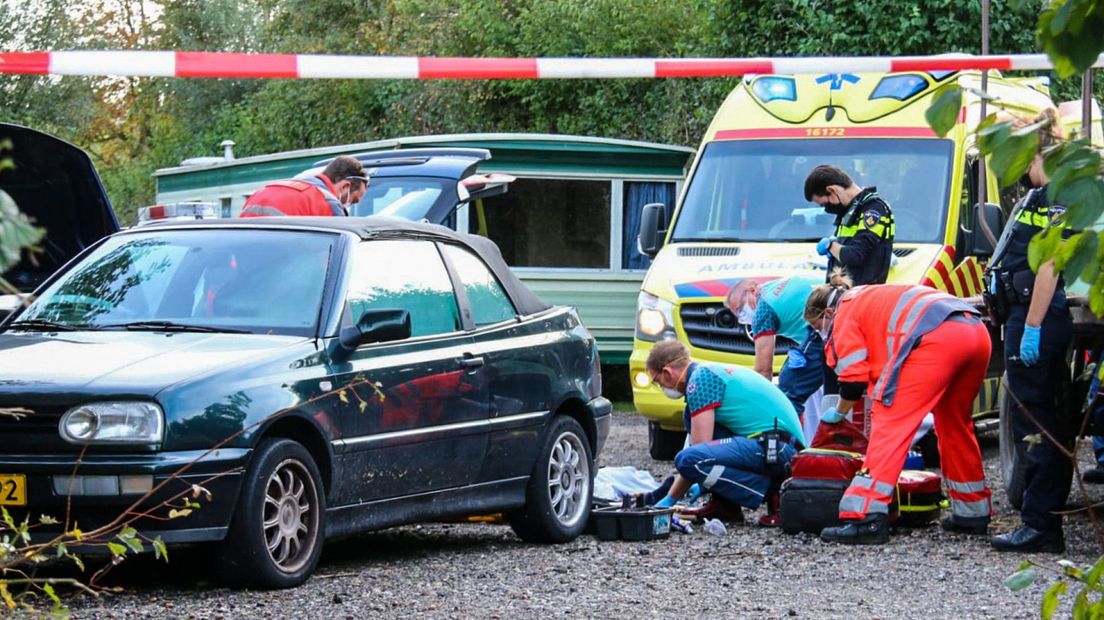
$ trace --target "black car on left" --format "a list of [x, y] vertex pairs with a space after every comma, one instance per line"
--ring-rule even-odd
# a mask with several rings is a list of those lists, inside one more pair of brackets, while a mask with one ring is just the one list
[[155, 224], [118, 233], [99, 241], [46, 281], [0, 328], [0, 405], [32, 411], [24, 420], [0, 417], [0, 489], [0, 504], [17, 517], [67, 514], [87, 533], [148, 493], [147, 507], [201, 485], [212, 497], [184, 518], [139, 520], [139, 535], [169, 543], [217, 543], [220, 571], [232, 581], [259, 587], [293, 587], [313, 573], [324, 539], [415, 521], [502, 512], [523, 540], [565, 542], [581, 533], [590, 511], [594, 459], [607, 437], [612, 406], [602, 395], [596, 343], [572, 308], [549, 306], [532, 294], [507, 268], [493, 242], [435, 225], [376, 218], [256, 218]]

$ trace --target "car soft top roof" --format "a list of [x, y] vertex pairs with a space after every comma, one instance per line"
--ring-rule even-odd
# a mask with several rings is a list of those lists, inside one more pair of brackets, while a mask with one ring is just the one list
[[460, 233], [440, 225], [407, 221], [383, 217], [265, 217], [156, 223], [122, 233], [145, 232], [168, 228], [254, 228], [299, 229], [353, 233], [363, 239], [422, 239], [455, 243], [466, 247], [478, 254], [492, 270], [511, 298], [519, 314], [528, 315], [544, 311], [552, 306], [542, 300], [522, 283], [506, 264], [496, 244], [483, 236]]

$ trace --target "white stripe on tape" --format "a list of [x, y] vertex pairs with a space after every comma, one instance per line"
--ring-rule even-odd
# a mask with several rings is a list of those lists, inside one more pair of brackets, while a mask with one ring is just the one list
[[385, 56], [379, 57], [328, 55], [300, 55], [296, 57], [299, 78], [372, 78], [395, 79], [414, 79], [419, 77], [418, 68], [418, 58], [410, 56]]
[[59, 51], [50, 53], [50, 73], [57, 75], [113, 76], [145, 76], [149, 77], [164, 76], [175, 76], [175, 53], [160, 51]]
[[888, 72], [890, 68], [890, 59], [873, 57], [809, 57], [805, 58], [781, 58], [773, 59], [775, 73], [788, 74], [829, 73], [875, 73]]
[[[1019, 70], [1047, 70], [1051, 69], [1052, 65], [1050, 60], [1046, 54], [1027, 54], [1025, 55], [1016, 55], [1010, 56], [1011, 62], [1011, 68]], [[1100, 66], [1101, 60], [1104, 60], [1104, 53], [1098, 59], [1097, 66]]]
[[539, 78], [650, 78], [655, 77], [655, 59], [615, 59], [593, 58], [536, 58], [537, 69]]

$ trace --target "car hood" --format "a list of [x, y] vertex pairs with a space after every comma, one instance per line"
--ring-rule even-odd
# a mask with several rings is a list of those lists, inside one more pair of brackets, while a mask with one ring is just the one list
[[63, 333], [58, 334], [11, 332], [0, 334], [0, 394], [37, 395], [72, 395], [78, 399], [92, 395], [117, 396], [138, 395], [153, 396], [167, 387], [211, 372], [238, 367], [292, 346], [309, 344], [310, 340], [302, 337], [240, 334], [163, 333], [103, 331]]
[[23, 291], [30, 291], [84, 249], [103, 237], [118, 231], [119, 227], [103, 186], [89, 156], [79, 148], [48, 134], [14, 124], [0, 123], [0, 141], [10, 140], [13, 148], [2, 155], [12, 160], [15, 168], [0, 170], [0, 189], [8, 193], [24, 213], [47, 232], [34, 261], [25, 260], [3, 275], [6, 279]]

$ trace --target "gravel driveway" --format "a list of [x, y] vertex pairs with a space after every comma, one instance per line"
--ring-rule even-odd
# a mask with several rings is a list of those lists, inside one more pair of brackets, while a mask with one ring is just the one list
[[[208, 581], [204, 556], [195, 552], [177, 552], [169, 565], [148, 560], [128, 560], [108, 577], [125, 591], [102, 600], [76, 599], [71, 606], [75, 618], [363, 618], [389, 614], [424, 617], [522, 618], [545, 617], [887, 618], [1034, 618], [1049, 578], [1022, 592], [1010, 593], [1000, 583], [1027, 557], [1054, 565], [1054, 555], [1004, 555], [991, 552], [986, 538], [947, 535], [937, 527], [901, 531], [886, 546], [854, 548], [824, 544], [810, 535], [791, 536], [753, 526], [731, 526], [725, 538], [709, 537], [700, 531], [650, 543], [601, 542], [589, 535], [562, 546], [534, 546], [521, 543], [507, 526], [482, 524], [434, 524], [396, 528], [328, 545], [315, 576], [300, 588], [275, 592], [231, 591]], [[600, 465], [633, 465], [665, 476], [670, 464], [652, 462], [646, 451], [646, 426], [639, 416], [617, 413]], [[1090, 564], [1097, 551], [1087, 517], [1073, 516], [1066, 525], [1068, 560]], [[1003, 532], [1018, 523], [1000, 488], [995, 443], [985, 442], [986, 469], [999, 509], [994, 528]], [[1104, 496], [1104, 487], [1089, 489], [1095, 502]], [[1058, 615], [1068, 615], [1068, 600]]]

